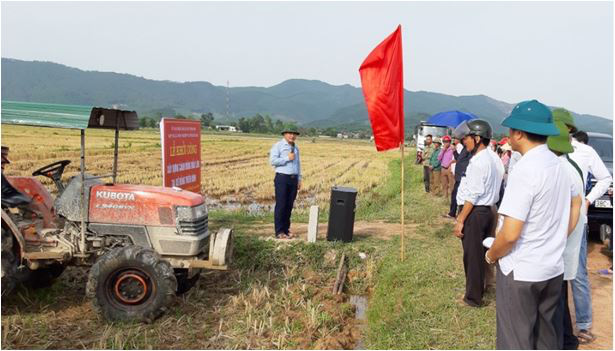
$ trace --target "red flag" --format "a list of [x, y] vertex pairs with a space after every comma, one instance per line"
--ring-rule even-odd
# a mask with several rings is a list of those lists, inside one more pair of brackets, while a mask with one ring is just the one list
[[399, 147], [403, 143], [404, 137], [403, 90], [403, 72], [402, 53], [401, 24], [396, 30], [375, 48], [367, 57], [361, 65], [359, 69], [364, 96], [375, 140], [377, 151], [383, 151]]

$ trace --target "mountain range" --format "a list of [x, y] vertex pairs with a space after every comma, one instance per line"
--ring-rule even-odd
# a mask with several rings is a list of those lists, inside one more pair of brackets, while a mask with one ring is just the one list
[[[228, 121], [257, 114], [268, 114], [275, 118], [287, 121], [293, 121], [302, 126], [323, 128], [334, 127], [338, 129], [355, 130], [369, 128], [369, 123], [361, 89], [350, 85], [333, 85], [317, 80], [291, 79], [270, 87], [232, 87], [216, 86], [208, 82], [180, 82], [152, 80], [132, 75], [109, 72], [86, 71], [51, 62], [29, 61], [1, 58], [1, 74], [2, 100], [7, 100], [109, 106], [116, 105], [126, 109], [136, 110], [140, 116], [153, 116], [198, 115], [211, 111], [218, 121]], [[438, 112], [456, 110], [472, 113], [489, 121], [500, 134], [506, 130], [499, 124], [510, 112], [515, 105], [494, 99], [484, 95], [456, 96], [424, 91], [404, 91], [406, 127], [409, 131], [421, 121]], [[613, 120], [593, 115], [573, 113], [580, 130], [601, 132], [612, 134]]]

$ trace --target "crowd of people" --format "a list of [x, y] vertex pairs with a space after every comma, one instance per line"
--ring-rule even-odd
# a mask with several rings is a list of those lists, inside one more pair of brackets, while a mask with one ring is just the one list
[[[507, 137], [499, 141], [494, 139], [492, 127], [486, 120], [476, 119], [463, 122], [454, 131], [452, 137], [426, 137], [422, 160], [425, 191], [450, 200], [450, 210], [444, 216], [455, 221], [453, 234], [461, 239], [466, 283], [465, 292], [459, 303], [472, 307], [484, 306], [483, 296], [488, 289], [496, 289], [497, 349], [577, 349], [579, 345], [591, 343], [595, 338], [591, 331], [592, 323], [591, 293], [587, 271], [587, 210], [590, 204], [603, 195], [611, 185], [612, 177], [595, 150], [587, 144], [587, 133], [577, 130], [573, 116], [567, 110], [559, 108], [552, 111], [545, 105], [535, 100], [518, 103], [501, 125], [510, 129]], [[568, 304], [568, 283], [572, 287], [576, 324], [575, 334]], [[597, 182], [588, 193], [587, 186], [590, 174]]]

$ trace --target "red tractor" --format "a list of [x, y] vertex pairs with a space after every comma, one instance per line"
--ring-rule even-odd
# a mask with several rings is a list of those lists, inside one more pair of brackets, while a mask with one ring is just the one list
[[[45, 286], [59, 276], [67, 265], [90, 266], [86, 292], [102, 315], [109, 320], [134, 320], [151, 321], [164, 313], [175, 295], [184, 293], [194, 286], [202, 269], [225, 270], [232, 255], [232, 229], [221, 229], [214, 235], [208, 229], [208, 212], [202, 196], [179, 188], [116, 184], [119, 130], [138, 130], [137, 114], [133, 111], [75, 106], [2, 101], [2, 123], [81, 129], [80, 174], [63, 182], [62, 175], [70, 160], [58, 161], [34, 171], [31, 177], [5, 177], [2, 173], [2, 296], [10, 292], [17, 284], [24, 283], [31, 286]], [[89, 128], [115, 129], [115, 144], [113, 165], [111, 174], [95, 176], [86, 173], [85, 158], [85, 131]], [[49, 177], [58, 189], [55, 199], [36, 177]]]

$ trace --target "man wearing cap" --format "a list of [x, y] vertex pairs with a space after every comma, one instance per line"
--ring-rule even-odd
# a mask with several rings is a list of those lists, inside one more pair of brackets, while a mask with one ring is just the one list
[[[592, 325], [592, 313], [591, 290], [587, 270], [587, 233], [588, 229], [586, 225], [584, 236], [581, 242], [581, 249], [579, 257], [579, 268], [576, 277], [571, 283], [575, 310], [576, 325], [578, 330], [578, 335], [580, 344], [586, 344], [592, 342], [595, 338], [590, 330]], [[584, 184], [588, 183], [588, 175], [590, 172], [597, 182], [589, 193], [585, 197], [585, 201], [584, 205], [586, 214], [589, 205], [602, 196], [608, 189], [612, 182], [612, 178], [608, 170], [595, 150], [591, 146], [581, 143], [572, 137], [571, 143], [574, 151], [568, 156], [577, 163], [583, 174]], [[570, 112], [561, 108], [553, 110], [554, 119], [562, 122], [567, 126], [569, 133], [574, 133], [578, 130], [575, 125], [573, 117]]]
[[421, 163], [423, 166], [423, 174], [425, 190], [428, 194], [430, 191], [430, 180], [432, 176], [431, 168], [429, 164], [434, 149], [432, 143], [432, 135], [427, 135], [425, 138], [424, 147], [422, 153], [422, 159]]
[[578, 193], [573, 199], [571, 210], [569, 229], [574, 228], [568, 237], [566, 243], [563, 256], [564, 262], [564, 274], [561, 294], [559, 303], [557, 307], [553, 322], [558, 340], [558, 349], [571, 350], [569, 349], [577, 350], [579, 343], [577, 337], [573, 335], [573, 330], [570, 313], [568, 305], [568, 286], [567, 282], [575, 278], [577, 272], [579, 261], [579, 256], [585, 224], [582, 206], [582, 202], [584, 191], [584, 185], [581, 168], [567, 156], [574, 150], [570, 142], [570, 136], [565, 124], [554, 117], [554, 123], [559, 130], [560, 134], [556, 136], [549, 136], [547, 142], [549, 149], [559, 157], [570, 177]]
[[461, 180], [457, 195], [457, 203], [461, 205], [461, 209], [458, 215], [453, 234], [462, 240], [464, 269], [466, 278], [466, 288], [463, 300], [467, 305], [480, 308], [485, 288], [486, 272], [483, 259], [485, 252], [482, 242], [486, 237], [491, 236], [495, 220], [495, 209], [492, 208], [499, 199], [499, 191], [504, 173], [503, 167], [496, 154], [489, 149], [492, 132], [491, 126], [487, 121], [477, 119], [463, 122], [455, 129], [454, 136], [463, 140], [466, 147], [473, 155], [470, 160], [464, 176]]
[[514, 150], [523, 155], [509, 175], [506, 190], [499, 211], [501, 222], [494, 242], [485, 254], [485, 260], [491, 264], [497, 262], [496, 312], [497, 328], [497, 349], [558, 349], [557, 333], [552, 322], [560, 297], [564, 268], [563, 256], [567, 238], [570, 231], [572, 201], [578, 192], [561, 160], [549, 150], [546, 144], [548, 136], [560, 134], [553, 122], [551, 112], [547, 106], [535, 100], [518, 103], [501, 125], [509, 128], [509, 142]]
[[431, 175], [430, 184], [431, 189], [434, 195], [439, 195], [441, 190], [441, 165], [439, 159], [439, 155], [441, 151], [441, 139], [437, 137], [433, 139], [433, 151], [430, 158], [429, 163], [430, 171]]
[[273, 145], [270, 151], [270, 163], [275, 169], [275, 176], [274, 180], [276, 205], [275, 204], [274, 215], [275, 237], [281, 239], [286, 239], [292, 237], [290, 230], [290, 220], [293, 206], [297, 193], [301, 189], [302, 181], [299, 150], [295, 143], [299, 132], [295, 130], [286, 130], [282, 132], [283, 139]]
[[449, 198], [453, 187], [454, 181], [453, 173], [451, 171], [451, 166], [454, 159], [454, 155], [455, 148], [451, 144], [451, 136], [445, 135], [442, 139], [443, 144], [438, 158], [441, 164], [442, 169], [441, 172], [441, 182], [442, 194], [445, 198]]

